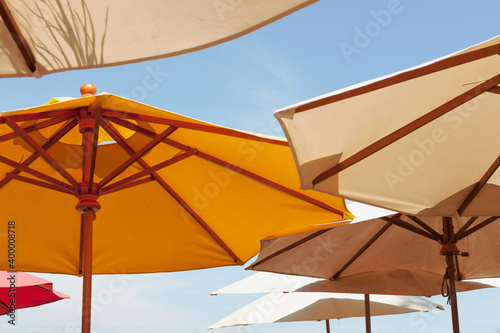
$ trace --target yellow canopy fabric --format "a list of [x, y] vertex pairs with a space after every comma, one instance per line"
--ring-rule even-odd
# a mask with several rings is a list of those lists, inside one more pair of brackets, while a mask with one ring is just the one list
[[[15, 237], [15, 268], [20, 271], [59, 273], [81, 275], [81, 253], [82, 215], [75, 210], [82, 188], [89, 187], [82, 183], [84, 166], [91, 157], [85, 157], [81, 130], [91, 125], [98, 133], [93, 180], [98, 188], [96, 196], [101, 207], [93, 224], [93, 244], [92, 271], [96, 274], [166, 272], [242, 264], [258, 253], [260, 240], [267, 237], [275, 237], [330, 227], [352, 218], [342, 199], [321, 193], [300, 191], [292, 154], [285, 140], [221, 127], [105, 93], [72, 99], [54, 99], [47, 105], [0, 114], [0, 201], [3, 207], [0, 211], [0, 247], [7, 258], [9, 239], [8, 224], [14, 225]], [[110, 181], [108, 176], [154, 140], [159, 142]], [[0, 269], [9, 269], [7, 260], [1, 260]], [[93, 118], [99, 126], [84, 124]], [[138, 173], [156, 165], [154, 170]], [[64, 135], [60, 134], [64, 129], [69, 129]]]

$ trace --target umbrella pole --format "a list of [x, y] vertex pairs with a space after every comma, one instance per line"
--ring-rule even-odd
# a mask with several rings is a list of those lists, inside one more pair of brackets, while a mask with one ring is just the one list
[[453, 272], [453, 274], [448, 274], [449, 291], [448, 291], [450, 299], [452, 315], [453, 333], [459, 333], [460, 331], [459, 326], [458, 309], [456, 293], [455, 274], [454, 275], [455, 269], [454, 256], [451, 254], [446, 254], [446, 261], [448, 266], [447, 268], [448, 272]]
[[366, 333], [371, 333], [371, 322], [370, 303], [370, 299], [369, 294], [365, 294], [364, 300], [365, 308], [365, 317], [366, 329]]
[[453, 333], [460, 333], [459, 325], [458, 310], [456, 294], [456, 290], [455, 277], [456, 273], [455, 258], [460, 252], [456, 244], [457, 240], [453, 230], [452, 218], [448, 217], [443, 217], [443, 244], [440, 253], [446, 256], [447, 268], [445, 277], [448, 281], [448, 293], [451, 306], [452, 314]]
[[83, 244], [84, 249], [83, 262], [83, 293], [82, 316], [82, 333], [90, 333], [91, 329], [91, 301], [92, 279], [92, 238], [93, 228], [94, 212], [90, 209], [86, 209], [83, 214], [84, 231]]
[[326, 322], [326, 332], [329, 333], [330, 333], [330, 324], [328, 319], [324, 322]]

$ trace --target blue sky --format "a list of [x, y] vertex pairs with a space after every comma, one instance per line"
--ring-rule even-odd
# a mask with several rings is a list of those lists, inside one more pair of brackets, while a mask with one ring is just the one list
[[[421, 0], [321, 1], [241, 38], [201, 51], [171, 58], [117, 67], [52, 74], [40, 79], [28, 78], [0, 79], [0, 111], [12, 110], [46, 103], [51, 97], [64, 96], [78, 97], [80, 84], [93, 82], [99, 90], [131, 98], [150, 105], [228, 127], [267, 134], [283, 135], [272, 114], [275, 110], [331, 91], [417, 65], [462, 49], [500, 34], [499, 16], [500, 2], [481, 0]], [[205, 332], [207, 327], [260, 295], [231, 295], [209, 296], [210, 292], [252, 274], [241, 267], [228, 267], [179, 273], [94, 277], [94, 301], [93, 332]], [[54, 282], [55, 289], [71, 295], [71, 299], [32, 309], [21, 310], [18, 314], [18, 326], [7, 325], [7, 317], [0, 317], [0, 331], [8, 332], [80, 332], [81, 278], [69, 276], [38, 274]], [[500, 305], [500, 290], [492, 289], [459, 294], [459, 308], [462, 332], [500, 332], [500, 323], [497, 318]], [[448, 306], [446, 311], [372, 318], [372, 332], [436, 332], [451, 331], [451, 316]], [[324, 323], [307, 322], [303, 323], [263, 325], [253, 327], [218, 329], [222, 333], [264, 333], [325, 332]], [[363, 332], [363, 318], [334, 321], [333, 332]], [[432, 297], [433, 301], [444, 304], [442, 297]]]

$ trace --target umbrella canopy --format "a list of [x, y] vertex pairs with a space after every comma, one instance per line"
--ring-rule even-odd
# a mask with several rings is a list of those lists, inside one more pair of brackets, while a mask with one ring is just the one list
[[194, 51], [225, 42], [248, 33], [315, 2], [318, 0], [264, 0], [238, 1], [216, 0], [212, 1], [194, 0], [153, 0], [142, 2], [126, 0], [60, 1], [50, 0], [41, 2], [34, 0], [0, 0], [0, 15], [2, 19], [0, 23], [0, 77], [34, 76], [39, 77], [46, 74], [74, 69], [81, 69], [117, 65], [172, 56]]
[[[220, 321], [209, 327], [209, 329], [233, 326], [266, 323], [302, 321], [314, 321], [365, 316], [365, 300], [363, 295], [328, 293], [307, 293], [295, 292], [287, 294], [269, 294], [241, 308]], [[419, 311], [429, 311], [436, 308], [445, 310], [439, 305], [419, 297], [401, 296], [375, 295], [369, 300], [370, 312], [372, 316], [407, 313]]]
[[[415, 269], [400, 269], [372, 272], [367, 272], [339, 278], [334, 281], [322, 278], [315, 278], [298, 275], [278, 274], [267, 272], [259, 272], [213, 292], [210, 295], [282, 292], [323, 292], [346, 293], [401, 295], [413, 295], [430, 297], [442, 293], [443, 275]], [[489, 284], [470, 281], [457, 281], [456, 288], [458, 292], [494, 287]]]
[[[0, 241], [3, 248], [12, 243], [15, 251], [15, 270], [84, 275], [84, 293], [89, 292], [90, 274], [137, 273], [165, 272], [243, 264], [259, 251], [259, 239], [323, 228], [352, 218], [342, 199], [319, 193], [306, 194], [298, 189], [299, 181], [293, 166], [293, 158], [285, 140], [220, 127], [105, 93], [96, 95], [93, 85], [83, 85], [81, 98], [54, 99], [44, 106], [4, 113], [0, 117], [0, 197], [6, 208], [0, 212], [8, 227], [0, 229]], [[1, 269], [8, 269], [6, 260], [0, 264]], [[14, 231], [17, 238], [7, 236]]]
[[[333, 282], [331, 288], [322, 290], [352, 290], [357, 287], [357, 292], [366, 293], [382, 292], [401, 293], [405, 284], [416, 284], [421, 277], [444, 276], [441, 291], [450, 295], [455, 332], [458, 332], [458, 311], [456, 303], [456, 280], [481, 278], [500, 277], [500, 260], [496, 254], [500, 249], [500, 227], [491, 223], [499, 217], [467, 218], [463, 217], [445, 218], [443, 223], [442, 217], [419, 217], [396, 214], [345, 226], [340, 226], [332, 229], [273, 239], [263, 241], [259, 256], [250, 269], [331, 279], [340, 282], [336, 287]], [[430, 285], [425, 285], [419, 295], [428, 295]], [[429, 291], [437, 295], [435, 287]], [[469, 228], [475, 221], [477, 226]], [[413, 285], [418, 290], [419, 286]]]
[[[22, 272], [14, 272], [0, 271], [0, 315], [4, 315], [8, 314], [13, 310], [38, 306], [49, 303], [69, 298], [69, 296], [55, 290], [53, 290], [53, 283], [49, 281], [28, 273]], [[10, 301], [14, 299], [14, 304]]]
[[277, 111], [275, 115], [284, 130], [294, 154], [303, 189], [312, 189], [400, 212], [431, 216], [452, 216], [457, 212], [463, 216], [483, 216], [500, 215], [500, 173], [497, 169], [500, 159], [495, 143], [500, 141], [500, 114], [497, 109], [500, 102], [500, 36], [462, 51], [415, 68], [363, 83], [322, 96]]

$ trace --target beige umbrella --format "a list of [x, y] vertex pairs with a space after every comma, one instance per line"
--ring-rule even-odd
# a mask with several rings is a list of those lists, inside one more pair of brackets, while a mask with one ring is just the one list
[[[309, 293], [296, 292], [287, 294], [271, 293], [241, 308], [220, 321], [212, 325], [209, 329], [224, 327], [250, 325], [254, 324], [299, 321], [315, 321], [326, 320], [327, 333], [329, 331], [329, 319], [337, 319], [353, 317], [365, 317], [365, 299], [363, 295], [330, 293]], [[429, 311], [436, 308], [444, 310], [442, 306], [419, 297], [403, 296], [375, 295], [368, 302], [371, 316], [408, 313], [420, 311]], [[369, 332], [369, 325], [366, 330]]]
[[500, 173], [497, 169], [500, 163], [498, 144], [500, 140], [500, 113], [497, 108], [500, 103], [500, 36], [476, 46], [421, 66], [341, 90], [277, 111], [275, 115], [283, 128], [293, 151], [303, 189], [312, 189], [395, 211], [430, 216], [453, 216], [457, 212], [463, 216], [483, 216], [500, 215]]
[[124, 64], [167, 57], [186, 53], [209, 47], [244, 35], [317, 1], [318, 0], [181, 0], [150, 0], [146, 1], [112, 0], [61, 1], [51, 0], [42, 1], [30, 0], [0, 0], [0, 77], [34, 76], [39, 77], [51, 73], [75, 69], [82, 69]]
[[[315, 282], [316, 290], [367, 293], [382, 293], [423, 295], [450, 294], [454, 331], [459, 332], [456, 298], [456, 280], [495, 277], [500, 276], [500, 259], [497, 254], [500, 250], [500, 229], [490, 223], [498, 218], [445, 218], [445, 228], [452, 229], [454, 224], [458, 231], [449, 240], [446, 232], [440, 233], [441, 217], [419, 217], [397, 214], [330, 229], [292, 236], [263, 240], [261, 246], [261, 251], [257, 259], [249, 268], [255, 270], [307, 276], [335, 280], [327, 289], [324, 282]], [[441, 276], [443, 284], [430, 284], [428, 278]], [[477, 222], [477, 226], [484, 226], [477, 232], [468, 228], [472, 222]], [[409, 283], [418, 293], [413, 290], [405, 291]], [[481, 289], [481, 285], [473, 286], [469, 289], [464, 290]], [[312, 291], [304, 287], [298, 291]]]

